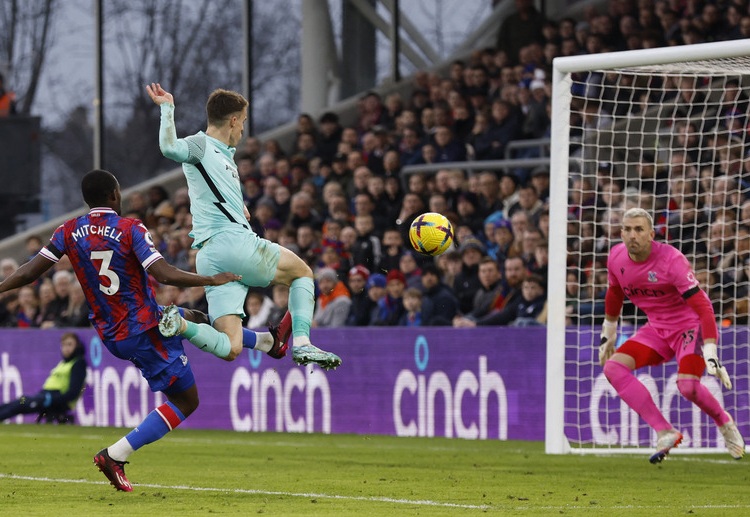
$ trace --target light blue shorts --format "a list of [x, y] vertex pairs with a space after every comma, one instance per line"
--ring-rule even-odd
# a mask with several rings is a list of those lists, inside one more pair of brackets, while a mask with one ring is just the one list
[[262, 238], [258, 235], [241, 228], [237, 230], [228, 230], [213, 236], [202, 244], [196, 258], [196, 269], [198, 274], [210, 276], [222, 272], [231, 272], [242, 276], [241, 282], [231, 282], [221, 286], [205, 286], [209, 310], [209, 317], [212, 322], [224, 315], [235, 314], [245, 317], [244, 304], [249, 287], [267, 287], [276, 274], [280, 257], [280, 248], [278, 244]]

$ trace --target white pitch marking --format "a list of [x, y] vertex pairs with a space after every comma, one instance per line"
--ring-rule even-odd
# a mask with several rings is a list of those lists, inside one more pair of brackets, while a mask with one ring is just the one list
[[[167, 485], [140, 483], [133, 484], [133, 488], [148, 488], [182, 490], [209, 492], [222, 492], [259, 495], [273, 495], [293, 497], [313, 498], [364, 501], [427, 506], [469, 509], [479, 509], [483, 510], [492, 509], [490, 505], [474, 505], [442, 502], [426, 500], [414, 500], [379, 497], [347, 496], [316, 493], [300, 493], [251, 489], [202, 487], [196, 487], [181, 485]], [[65, 479], [42, 477], [24, 476], [0, 473], [0, 478], [31, 481], [99, 485], [109, 485], [109, 482], [78, 479]]]

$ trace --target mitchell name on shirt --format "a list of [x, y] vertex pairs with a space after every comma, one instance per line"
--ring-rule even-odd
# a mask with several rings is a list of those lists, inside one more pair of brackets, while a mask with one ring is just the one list
[[71, 234], [75, 241], [90, 235], [100, 235], [113, 240], [119, 243], [122, 236], [122, 232], [119, 229], [108, 226], [100, 226], [88, 224], [81, 226], [75, 231], [71, 233]]

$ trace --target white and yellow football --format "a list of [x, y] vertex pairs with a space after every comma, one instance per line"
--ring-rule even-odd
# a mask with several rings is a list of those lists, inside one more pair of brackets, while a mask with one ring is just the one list
[[430, 256], [436, 256], [441, 254], [448, 250], [453, 243], [453, 229], [449, 220], [444, 216], [438, 213], [433, 212], [429, 212], [420, 215], [413, 221], [410, 227], [409, 236], [411, 244], [415, 250], [422, 254]]

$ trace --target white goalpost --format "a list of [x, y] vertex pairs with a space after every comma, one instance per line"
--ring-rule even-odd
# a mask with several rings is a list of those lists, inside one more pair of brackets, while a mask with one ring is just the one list
[[[750, 314], [750, 152], [750, 39], [723, 42], [560, 58], [553, 60], [553, 79], [549, 261], [545, 447], [547, 454], [645, 452], [655, 447], [655, 433], [621, 401], [604, 376], [598, 361], [599, 334], [603, 317], [607, 252], [619, 239], [619, 226], [623, 210], [638, 205], [653, 214], [657, 239], [672, 244], [685, 253], [714, 306], [720, 326], [719, 355], [735, 386], [727, 391], [714, 377], [705, 375], [701, 380], [733, 416], [746, 440], [750, 437], [750, 391], [748, 329]], [[723, 440], [712, 420], [681, 396], [676, 385], [677, 366], [674, 360], [663, 366], [637, 371], [665, 416], [685, 437], [674, 453], [726, 452]], [[620, 319], [618, 344], [622, 343], [645, 319], [628, 301]]]

